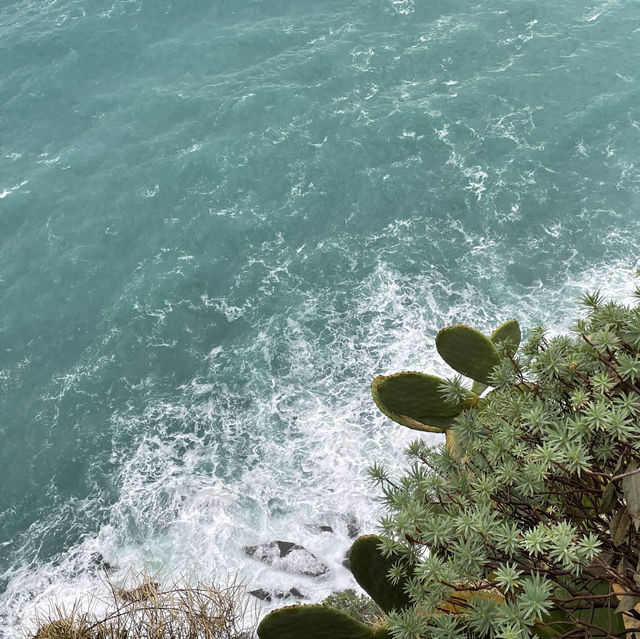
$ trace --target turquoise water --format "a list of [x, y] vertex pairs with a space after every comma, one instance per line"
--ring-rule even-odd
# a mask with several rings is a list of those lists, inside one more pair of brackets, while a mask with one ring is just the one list
[[[630, 290], [640, 228], [640, 17], [632, 0], [582, 1], [306, 0], [68, 1], [5, 0], [0, 7], [0, 562], [0, 637], [18, 637], [34, 607], [100, 587], [100, 562], [122, 566], [148, 564], [219, 580], [236, 570], [254, 587], [297, 586], [314, 599], [353, 582], [340, 562], [349, 542], [346, 520], [353, 515], [371, 531], [379, 514], [364, 472], [374, 459], [400, 468], [402, 448], [412, 436], [375, 413], [367, 389], [373, 375], [404, 369], [446, 370], [434, 356], [433, 339], [440, 326], [462, 320], [486, 330], [515, 315], [525, 328], [543, 320], [558, 329], [570, 325], [578, 292], [586, 285], [623, 298]], [[321, 583], [277, 574], [243, 556], [241, 546], [276, 538], [300, 542], [330, 563], [331, 577]], [[313, 535], [304, 523], [332, 524], [335, 534]]]

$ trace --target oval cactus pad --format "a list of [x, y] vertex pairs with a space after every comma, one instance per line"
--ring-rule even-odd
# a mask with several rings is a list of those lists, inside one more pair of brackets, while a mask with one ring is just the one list
[[519, 324], [516, 319], [512, 319], [505, 322], [496, 328], [491, 335], [490, 339], [495, 345], [504, 342], [508, 342], [508, 351], [511, 356], [515, 354], [521, 342], [521, 332]]
[[[439, 377], [418, 372], [409, 371], [394, 374], [389, 376], [379, 376], [374, 379], [371, 386], [372, 395], [375, 402], [381, 411], [396, 422], [413, 429], [432, 432], [443, 432], [453, 424], [453, 420], [462, 410], [461, 406], [445, 403], [439, 389], [440, 385], [444, 380]], [[470, 398], [475, 396], [469, 393]]]
[[357, 539], [352, 546], [349, 553], [349, 562], [350, 568], [358, 584], [366, 591], [382, 610], [388, 613], [392, 610], [402, 610], [410, 604], [410, 599], [404, 588], [406, 579], [396, 585], [392, 585], [387, 576], [392, 567], [401, 557], [397, 556], [385, 557], [379, 549], [381, 538], [376, 535], [365, 535]]
[[459, 324], [441, 330], [436, 337], [436, 347], [438, 352], [448, 365], [460, 373], [476, 381], [490, 385], [489, 376], [492, 370], [500, 361], [500, 357], [493, 342], [479, 331], [467, 325]]
[[267, 615], [258, 626], [257, 633], [260, 639], [373, 639], [373, 628], [367, 626], [344, 613], [330, 607], [322, 605], [301, 605], [280, 608]]

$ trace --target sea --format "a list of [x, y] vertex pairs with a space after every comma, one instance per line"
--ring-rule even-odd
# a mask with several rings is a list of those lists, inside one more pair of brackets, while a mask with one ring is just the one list
[[[580, 313], [578, 297], [588, 289], [629, 303], [638, 261], [640, 215], [640, 11], [633, 0], [0, 0], [0, 638], [19, 639], [32, 630], [37, 612], [103, 591], [106, 564], [114, 581], [133, 567], [220, 584], [236, 577], [250, 589], [298, 590], [314, 603], [336, 590], [357, 587], [343, 561], [355, 530], [374, 533], [383, 510], [366, 471], [376, 461], [398, 476], [406, 466], [403, 450], [416, 435], [379, 414], [368, 391], [372, 377], [408, 369], [451, 375], [434, 350], [434, 336], [443, 326], [463, 322], [488, 333], [504, 320], [517, 317], [525, 333], [540, 322], [555, 332], [568, 330]], [[300, 544], [330, 568], [323, 580], [280, 571], [247, 556], [242, 548], [277, 540]], [[435, 446], [443, 438], [425, 434]]]

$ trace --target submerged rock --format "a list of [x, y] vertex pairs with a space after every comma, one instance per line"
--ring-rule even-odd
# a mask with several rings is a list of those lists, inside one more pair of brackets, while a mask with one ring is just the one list
[[249, 591], [249, 594], [263, 601], [271, 601], [272, 597], [271, 592], [267, 590], [263, 589], [257, 589], [255, 590]]
[[313, 523], [308, 523], [304, 525], [306, 529], [314, 533], [321, 533], [325, 532], [332, 533], [334, 532], [332, 527], [328, 525], [317, 524]]
[[261, 561], [275, 568], [289, 572], [314, 577], [323, 577], [329, 573], [329, 567], [309, 551], [303, 547], [291, 542], [277, 540], [269, 543], [253, 546], [247, 546], [242, 549], [249, 556]]
[[352, 539], [355, 539], [360, 533], [360, 524], [357, 518], [353, 514], [349, 513], [345, 515], [344, 514], [343, 518], [346, 524], [348, 536]]
[[256, 590], [251, 591], [248, 593], [263, 601], [271, 602], [273, 598], [281, 600], [284, 600], [292, 598], [301, 599], [308, 599], [308, 597], [295, 587], [294, 587], [286, 591], [279, 590], [269, 591], [261, 588]]

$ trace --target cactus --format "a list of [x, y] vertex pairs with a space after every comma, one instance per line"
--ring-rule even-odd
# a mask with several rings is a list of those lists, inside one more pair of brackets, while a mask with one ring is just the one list
[[396, 556], [385, 557], [379, 549], [382, 539], [376, 535], [366, 535], [358, 538], [351, 547], [349, 554], [349, 563], [351, 571], [359, 585], [367, 592], [383, 611], [387, 613], [395, 609], [400, 610], [409, 605], [410, 601], [408, 596], [404, 590], [404, 580], [396, 585], [391, 584], [387, 575], [394, 564], [400, 559]]
[[[372, 396], [379, 409], [386, 415], [396, 422], [413, 429], [422, 431], [442, 433], [452, 425], [455, 418], [462, 410], [461, 406], [447, 404], [443, 399], [440, 393], [439, 387], [445, 380], [436, 376], [409, 371], [386, 376], [380, 375], [375, 378], [371, 385]], [[477, 397], [470, 390], [467, 397], [470, 406]]]
[[[372, 396], [379, 409], [391, 419], [407, 427], [420, 431], [446, 433], [448, 444], [454, 446], [451, 436], [451, 427], [455, 419], [465, 407], [475, 405], [479, 396], [470, 390], [462, 391], [466, 398], [457, 406], [444, 401], [440, 387], [446, 381], [439, 377], [418, 372], [408, 371], [387, 376], [381, 375], [375, 378], [371, 385]], [[331, 607], [319, 605], [296, 605], [275, 610], [264, 618], [257, 630], [260, 639], [298, 639], [301, 635], [308, 639], [391, 639], [388, 629], [384, 626], [377, 628], [361, 623], [348, 615]], [[365, 535], [354, 542], [349, 554], [350, 568], [357, 582], [386, 613], [403, 610], [412, 604], [406, 592], [407, 577], [394, 585], [388, 579], [389, 571], [401, 559], [395, 555], [385, 557], [379, 549], [382, 538], [375, 535]], [[493, 342], [473, 329], [463, 327], [463, 334], [451, 327], [453, 340], [444, 334], [444, 350], [448, 353], [457, 349], [466, 348], [472, 360], [471, 367], [459, 364], [456, 368], [462, 372], [473, 371], [472, 379], [484, 381], [495, 364], [499, 363], [499, 356]], [[496, 343], [508, 338], [519, 343], [519, 328], [513, 319], [499, 327], [491, 337]], [[444, 604], [454, 606], [455, 599]], [[476, 374], [476, 369], [481, 369], [481, 375]], [[465, 334], [471, 332], [471, 339]], [[463, 341], [460, 346], [460, 334]]]
[[[501, 343], [508, 347], [506, 352], [511, 356], [515, 355], [521, 341], [521, 331], [518, 323], [516, 319], [512, 319], [505, 322], [496, 328], [491, 335], [490, 339], [496, 346]], [[480, 396], [488, 386], [475, 380], [472, 386], [472, 391]]]
[[[302, 636], [306, 639], [392, 639], [386, 626], [375, 627], [364, 624], [344, 613], [328, 606], [320, 605], [295, 605], [278, 609], [267, 615], [258, 626], [257, 633], [260, 639], [298, 639]], [[540, 639], [550, 639], [566, 633], [579, 631], [575, 619], [584, 619], [597, 626], [607, 629], [612, 636], [620, 636], [626, 631], [622, 615], [613, 608], [605, 607], [593, 609], [585, 606], [585, 610], [573, 610], [571, 616], [559, 610], [551, 612], [531, 627], [532, 633]], [[462, 612], [466, 607], [471, 597], [483, 596], [501, 601], [503, 596], [499, 593], [478, 593], [470, 591], [457, 591], [441, 605], [441, 612], [455, 615]], [[377, 548], [378, 538], [374, 536], [362, 537], [362, 551], [372, 548]], [[598, 593], [604, 594], [607, 585], [604, 581], [601, 587], [597, 588]]]
[[505, 322], [495, 329], [489, 339], [496, 345], [505, 341], [505, 346], [508, 346], [507, 351], [512, 357], [515, 354], [519, 346], [521, 339], [521, 331], [518, 323], [516, 319], [512, 319]]
[[258, 626], [257, 632], [260, 639], [311, 639], [374, 639], [376, 630], [331, 607], [320, 605], [297, 605], [277, 609], [266, 616]]
[[[572, 612], [573, 618], [561, 610], [553, 610], [537, 623], [533, 625], [531, 629], [534, 635], [540, 639], [552, 639], [559, 636], [570, 635], [578, 636], [583, 633], [576, 623], [576, 620], [584, 621], [596, 627], [602, 628], [608, 631], [608, 635], [595, 634], [592, 636], [623, 636], [625, 632], [625, 623], [623, 615], [613, 607], [601, 607], [592, 609], [586, 605], [582, 610], [578, 609]], [[597, 589], [601, 592], [596, 594], [602, 594], [604, 588], [601, 586]]]
[[460, 405], [453, 405], [444, 401], [439, 387], [445, 380], [433, 375], [412, 371], [402, 372], [387, 376], [379, 375], [372, 381], [371, 390], [374, 401], [380, 410], [391, 419], [400, 424], [415, 430], [447, 434], [450, 440], [450, 429], [455, 419], [464, 408], [476, 404], [479, 396], [487, 387], [492, 368], [499, 363], [500, 357], [496, 345], [507, 341], [511, 344], [507, 351], [509, 355], [515, 354], [520, 342], [521, 334], [518, 322], [513, 319], [499, 325], [489, 339], [478, 331], [466, 325], [451, 326], [441, 330], [436, 338], [436, 346], [443, 359], [456, 370], [475, 380], [472, 389], [467, 391], [467, 399]]
[[[511, 501], [511, 487], [524, 493], [535, 477], [525, 477], [529, 465], [501, 449], [495, 458], [508, 469], [507, 462], [520, 469], [504, 492], [482, 493], [482, 500], [474, 501], [491, 465], [483, 450], [496, 430], [504, 440], [512, 428], [529, 442], [528, 417], [513, 418], [501, 408], [501, 392], [532, 410], [543, 401], [534, 383], [524, 381], [527, 362], [513, 359], [521, 339], [518, 322], [510, 319], [487, 336], [464, 324], [442, 329], [436, 339], [437, 350], [450, 366], [475, 381], [472, 392], [456, 381], [450, 382], [414, 371], [375, 377], [370, 389], [379, 410], [398, 423], [420, 431], [445, 432], [449, 449], [446, 453], [417, 441], [409, 454], [425, 463], [427, 475], [414, 471], [397, 483], [387, 479], [385, 472], [372, 469], [372, 476], [384, 485], [387, 507], [394, 517], [383, 520], [384, 531], [393, 530], [394, 546], [404, 550], [385, 557], [381, 551], [383, 539], [373, 534], [358, 538], [349, 552], [350, 567], [357, 581], [390, 618], [378, 628], [363, 624], [335, 609], [310, 606], [287, 608], [271, 613], [258, 627], [259, 639], [293, 639], [302, 633], [318, 639], [393, 639], [391, 635], [436, 637], [455, 632], [460, 636], [534, 636], [545, 639], [561, 636], [619, 637], [631, 631], [632, 625], [625, 626], [624, 614], [633, 623], [638, 600], [637, 569], [631, 582], [632, 565], [613, 568], [604, 556], [595, 561], [598, 543], [608, 545], [617, 559], [623, 545], [637, 539], [637, 532], [628, 525], [620, 535], [612, 529], [612, 540], [602, 533], [598, 518], [587, 537], [579, 532], [590, 525], [590, 515], [596, 508], [592, 499], [593, 487], [583, 492], [582, 500], [568, 497], [566, 519], [555, 527], [548, 523], [547, 510], [541, 515], [535, 508], [546, 493], [533, 491], [535, 504], [523, 516], [518, 509], [522, 495]], [[513, 525], [521, 539], [527, 534], [546, 543], [544, 563], [525, 547], [499, 555], [498, 568], [483, 550], [489, 532], [510, 537]], [[613, 363], [596, 352], [591, 363], [611, 369], [597, 374], [605, 383], [627, 385], [636, 391], [637, 359]], [[504, 358], [512, 358], [518, 379], [507, 389], [501, 387], [489, 399], [478, 397], [491, 381], [494, 367], [510, 365]], [[613, 461], [597, 475], [609, 480], [625, 478], [637, 468], [629, 465], [630, 452], [624, 464]], [[617, 506], [615, 488], [608, 488], [597, 502], [602, 519]], [[452, 427], [463, 408], [479, 405], [477, 413], [459, 421], [460, 446], [455, 448]], [[565, 496], [564, 475], [559, 475], [549, 489]], [[570, 544], [574, 555], [559, 562], [555, 559]], [[459, 528], [459, 523], [468, 521], [485, 529]], [[429, 484], [428, 471], [435, 471], [438, 483]], [[603, 331], [590, 339], [604, 341], [609, 336]], [[633, 330], [640, 332], [640, 319], [633, 317]], [[422, 561], [422, 552], [428, 550], [433, 562]], [[427, 531], [432, 516], [439, 518], [432, 531]], [[519, 552], [518, 569], [508, 561]], [[439, 535], [451, 537], [444, 544], [433, 540]], [[541, 564], [553, 578], [538, 573]], [[540, 358], [546, 352], [533, 342]], [[545, 415], [556, 409], [551, 401]], [[502, 512], [505, 503], [516, 508]], [[569, 394], [562, 386], [558, 396]], [[563, 399], [570, 408], [574, 399]], [[531, 529], [531, 519], [540, 525]]]
[[436, 348], [441, 357], [455, 370], [469, 378], [486, 385], [490, 384], [489, 377], [493, 368], [500, 363], [500, 356], [493, 342], [479, 331], [469, 326], [461, 324], [442, 329], [436, 337]]

